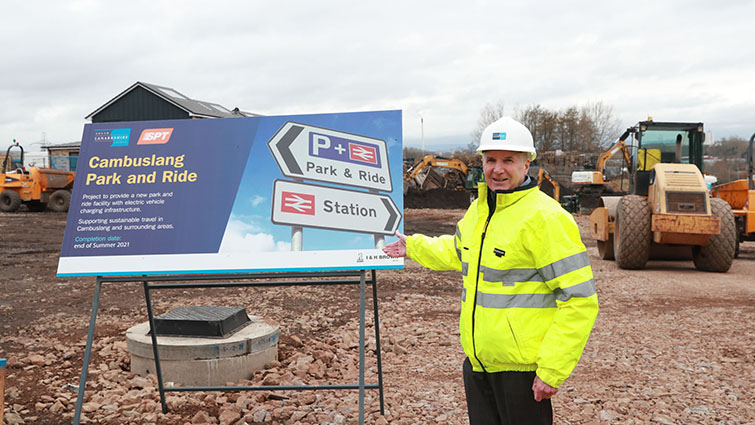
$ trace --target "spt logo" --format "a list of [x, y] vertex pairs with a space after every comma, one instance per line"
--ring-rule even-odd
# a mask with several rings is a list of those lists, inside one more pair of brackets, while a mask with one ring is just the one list
[[281, 212], [311, 215], [315, 215], [315, 211], [314, 207], [315, 203], [315, 199], [314, 195], [292, 192], [282, 191], [282, 199]]
[[335, 136], [310, 132], [309, 137], [309, 153], [311, 156], [346, 162], [359, 165], [365, 165], [378, 168], [381, 168], [380, 155], [380, 146], [360, 141], [351, 140]]
[[492, 136], [493, 140], [506, 140], [506, 137], [507, 133], [505, 132], [496, 132], [498, 133], [493, 133]]
[[94, 142], [102, 142], [111, 143], [111, 147], [120, 146], [128, 146], [130, 139], [130, 128], [122, 128], [118, 129], [99, 129], [94, 131]]
[[161, 128], [159, 129], [147, 129], [143, 130], [137, 143], [138, 145], [164, 144], [168, 142], [172, 134], [173, 128]]

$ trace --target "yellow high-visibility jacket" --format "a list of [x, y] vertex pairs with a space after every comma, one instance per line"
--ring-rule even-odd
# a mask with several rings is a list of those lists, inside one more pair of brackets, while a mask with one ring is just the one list
[[598, 313], [598, 300], [588, 256], [573, 217], [554, 200], [540, 191], [534, 183], [513, 190], [496, 192], [496, 206], [491, 215], [486, 184], [479, 184], [479, 196], [458, 223], [455, 235], [433, 237], [417, 234], [407, 237], [407, 255], [422, 265], [435, 270], [460, 270], [463, 276], [462, 305], [460, 319], [461, 344], [475, 371], [497, 372], [504, 371], [535, 371], [542, 381], [556, 388], [570, 375], [580, 358]]

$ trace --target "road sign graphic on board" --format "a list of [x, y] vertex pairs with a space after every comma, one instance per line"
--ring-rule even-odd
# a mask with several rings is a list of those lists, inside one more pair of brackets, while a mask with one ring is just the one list
[[269, 141], [268, 145], [284, 176], [346, 185], [388, 192], [392, 192], [392, 187], [386, 143], [382, 140], [288, 121]]
[[401, 213], [388, 195], [344, 189], [280, 180], [276, 180], [274, 184], [273, 205], [271, 217], [273, 223], [286, 225], [301, 226], [375, 234], [393, 235], [397, 229], [401, 218]]
[[302, 193], [295, 193], [283, 191], [281, 195], [281, 211], [283, 212], [299, 214], [314, 215], [314, 196]]

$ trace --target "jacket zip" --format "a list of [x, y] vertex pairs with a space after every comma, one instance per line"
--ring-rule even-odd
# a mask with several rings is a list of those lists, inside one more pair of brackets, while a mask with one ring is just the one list
[[[476, 352], [475, 333], [475, 318], [479, 281], [481, 257], [482, 257], [482, 250], [488, 226], [494, 212], [495, 212], [495, 208], [491, 208], [490, 203], [488, 203], [489, 213], [487, 217], [481, 238], [476, 274], [475, 292], [474, 292], [472, 316], [471, 327], [472, 325], [471, 333], [472, 339], [473, 355], [484, 371], [484, 372], [488, 373], [484, 365], [477, 356]], [[497, 205], [496, 201], [493, 206]], [[497, 196], [494, 198], [497, 200]]]

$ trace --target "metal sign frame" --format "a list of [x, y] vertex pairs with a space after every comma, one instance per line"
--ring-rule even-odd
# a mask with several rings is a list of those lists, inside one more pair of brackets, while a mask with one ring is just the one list
[[[376, 271], [371, 269], [371, 277], [367, 281], [365, 269], [356, 271], [323, 272], [256, 273], [235, 275], [219, 274], [212, 275], [152, 276], [97, 277], [78, 392], [73, 421], [73, 425], [79, 425], [94, 335], [98, 307], [103, 283], [114, 283], [141, 282], [143, 285], [147, 307], [158, 386], [163, 414], [168, 412], [165, 396], [166, 392], [241, 391], [302, 390], [334, 390], [355, 389], [359, 390], [359, 425], [364, 424], [364, 389], [379, 389], [380, 411], [384, 416], [384, 397], [378, 308]], [[235, 287], [296, 286], [327, 285], [356, 285], [360, 286], [359, 373], [359, 384], [323, 385], [234, 386], [165, 387], [163, 381], [154, 322], [151, 297], [152, 290]], [[369, 282], [372, 286], [373, 308], [375, 330], [378, 384], [365, 384], [365, 324], [366, 286]], [[216, 282], [224, 279], [230, 282]]]

